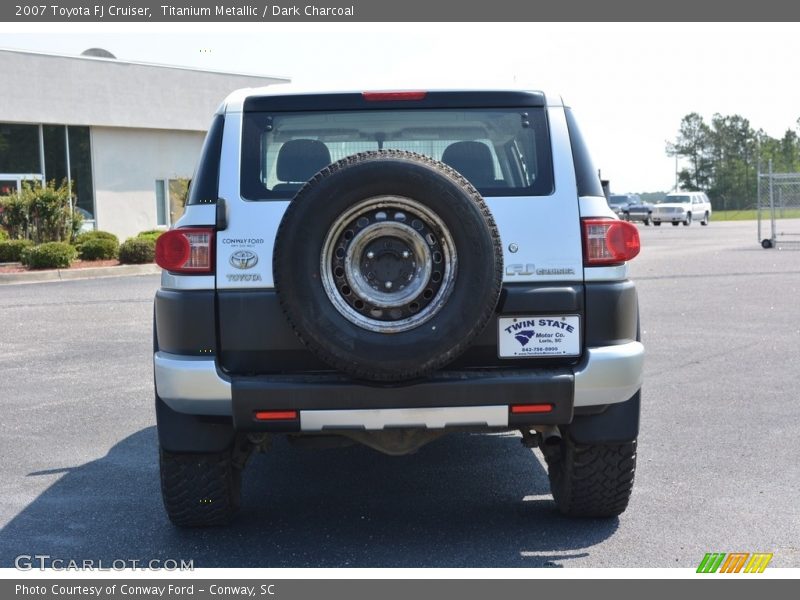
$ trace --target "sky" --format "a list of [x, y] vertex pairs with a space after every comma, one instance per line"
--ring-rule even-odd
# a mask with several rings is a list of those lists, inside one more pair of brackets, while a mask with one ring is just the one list
[[781, 137], [787, 129], [796, 128], [800, 110], [800, 81], [796, 64], [800, 53], [800, 23], [687, 24], [683, 23], [493, 23], [489, 24], [377, 23], [357, 24], [323, 23], [197, 24], [169, 23], [126, 25], [108, 24], [0, 24], [0, 47], [76, 55], [90, 47], [101, 47], [126, 60], [287, 77], [303, 87], [327, 89], [470, 88], [479, 87], [540, 89], [561, 95], [574, 110], [598, 167], [616, 193], [670, 190], [674, 186], [676, 162], [665, 154], [666, 142], [675, 139], [682, 116], [696, 111], [709, 121], [713, 113], [741, 115], [773, 137]]

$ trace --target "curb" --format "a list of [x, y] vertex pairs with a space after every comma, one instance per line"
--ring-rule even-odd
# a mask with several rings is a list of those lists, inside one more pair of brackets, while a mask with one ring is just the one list
[[34, 271], [19, 273], [12, 273], [0, 274], [0, 285], [7, 284], [13, 284], [36, 283], [54, 281], [64, 281], [99, 278], [140, 275], [157, 274], [161, 272], [161, 268], [154, 264], [147, 264], [143, 265], [123, 265], [107, 267], [93, 267], [77, 269], [66, 269]]

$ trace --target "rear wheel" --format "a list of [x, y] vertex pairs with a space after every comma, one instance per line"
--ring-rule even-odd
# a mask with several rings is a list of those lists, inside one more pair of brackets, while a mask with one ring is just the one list
[[650, 214], [649, 214], [645, 217], [644, 221], [644, 225], [647, 226], [648, 226], [654, 223]]
[[571, 440], [567, 433], [556, 446], [545, 445], [542, 449], [547, 463], [550, 486], [556, 505], [561, 513], [574, 517], [592, 517], [597, 518], [618, 516], [627, 508], [633, 485], [636, 461], [636, 440], [619, 444], [580, 444]]
[[654, 220], [653, 225], [657, 227], [661, 226], [661, 221], [655, 221]]
[[707, 226], [709, 223], [709, 214], [707, 211], [704, 215], [704, 216], [700, 223], [703, 226]]
[[672, 225], [674, 226], [678, 226], [679, 224], [679, 222], [677, 221], [672, 221]]
[[219, 526], [228, 524], [239, 510], [241, 486], [241, 467], [234, 463], [232, 451], [217, 453], [172, 453], [161, 448], [160, 453], [161, 485], [163, 501], [170, 520], [176, 525], [182, 527], [198, 527]]
[[686, 216], [685, 220], [683, 221], [683, 225], [686, 226], [690, 226], [692, 222], [692, 214], [690, 213], [689, 212]]

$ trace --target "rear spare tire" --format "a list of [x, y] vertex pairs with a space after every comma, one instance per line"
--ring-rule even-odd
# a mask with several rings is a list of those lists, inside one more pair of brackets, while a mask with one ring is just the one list
[[502, 284], [502, 252], [499, 234], [485, 202], [469, 182], [449, 166], [421, 155], [396, 150], [360, 153], [331, 164], [314, 176], [296, 195], [284, 215], [275, 240], [273, 268], [276, 289], [285, 314], [302, 341], [326, 363], [357, 378], [376, 381], [400, 381], [424, 376], [455, 359], [483, 329], [495, 310]]

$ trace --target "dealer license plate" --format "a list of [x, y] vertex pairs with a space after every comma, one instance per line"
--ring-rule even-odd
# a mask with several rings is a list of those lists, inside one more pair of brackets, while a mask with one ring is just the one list
[[502, 317], [498, 319], [498, 354], [500, 358], [524, 358], [540, 356], [577, 356], [581, 355], [580, 340], [580, 319], [579, 315], [557, 316], [532, 316]]

